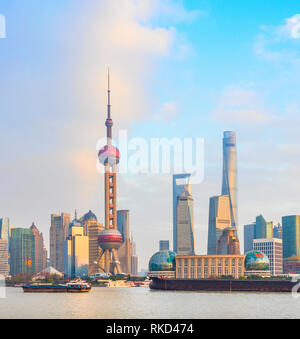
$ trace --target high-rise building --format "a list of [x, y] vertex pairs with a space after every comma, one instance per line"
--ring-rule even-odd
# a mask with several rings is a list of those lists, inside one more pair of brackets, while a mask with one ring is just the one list
[[10, 273], [13, 277], [19, 274], [35, 274], [35, 239], [31, 229], [16, 228], [11, 230], [10, 247], [9, 245], [10, 251]]
[[287, 273], [300, 274], [300, 215], [296, 215], [292, 216], [286, 216], [282, 218], [282, 230], [283, 252], [283, 258], [284, 272]]
[[190, 185], [186, 185], [184, 191], [181, 195], [177, 197], [177, 210], [176, 219], [177, 223], [176, 228], [176, 253], [179, 255], [194, 255], [195, 253], [194, 225], [194, 215], [193, 208], [194, 202], [193, 198], [191, 194]]
[[131, 241], [131, 273], [133, 276], [137, 276], [138, 274], [138, 255], [136, 253], [136, 245], [134, 241], [132, 239]]
[[222, 235], [218, 241], [217, 248], [217, 255], [240, 255], [240, 244], [238, 239], [236, 236], [235, 228], [230, 227], [224, 230]]
[[282, 227], [280, 223], [277, 224], [279, 225], [274, 226], [273, 233], [274, 238], [281, 239], [282, 239]]
[[50, 265], [59, 271], [64, 273], [64, 258], [63, 254], [64, 242], [68, 235], [68, 231], [70, 223], [70, 214], [66, 213], [62, 213], [61, 215], [51, 214], [50, 241]]
[[169, 244], [169, 240], [160, 240], [159, 245], [159, 251], [165, 251], [165, 250], [169, 251], [170, 247]]
[[229, 197], [227, 194], [223, 196], [217, 196], [210, 198], [209, 211], [209, 222], [208, 245], [208, 255], [217, 255], [217, 245], [222, 235], [224, 230], [231, 227], [231, 217]]
[[223, 145], [223, 174], [222, 191], [222, 195], [228, 195], [229, 199], [231, 218], [231, 226], [237, 230], [238, 224], [238, 219], [237, 196], [237, 161], [236, 138], [236, 133], [231, 131], [224, 132]]
[[73, 220], [71, 224], [70, 224], [68, 236], [64, 243], [64, 267], [65, 269], [64, 273], [68, 276], [72, 278], [79, 277], [88, 277], [89, 271], [89, 241], [88, 236], [84, 236], [84, 227], [77, 220]]
[[255, 239], [272, 239], [273, 237], [273, 222], [267, 222], [262, 215], [261, 215], [256, 218]]
[[244, 228], [244, 252], [245, 254], [253, 250], [253, 242], [256, 237], [255, 233], [256, 225], [254, 222], [253, 224], [245, 225]]
[[173, 175], [173, 250], [176, 254], [178, 251], [178, 246], [177, 242], [178, 236], [177, 238], [178, 226], [177, 214], [178, 198], [186, 191], [186, 187], [190, 187], [191, 174], [175, 174], [177, 175]]
[[0, 239], [4, 240], [9, 241], [9, 218], [1, 218], [0, 221]]
[[6, 240], [0, 239], [0, 280], [1, 282], [1, 278], [4, 277], [6, 278], [9, 274], [9, 270], [8, 255], [8, 241]]
[[283, 272], [283, 260], [282, 245], [282, 241], [281, 239], [271, 238], [267, 238], [265, 239], [254, 239], [253, 244], [253, 249], [256, 251], [260, 251], [264, 253], [268, 258], [270, 262], [270, 271], [272, 276], [278, 276], [282, 274]]
[[43, 270], [47, 268], [48, 266], [48, 259], [47, 254], [47, 250], [44, 246], [43, 251]]
[[8, 277], [9, 273], [9, 219], [7, 218], [1, 218], [0, 221], [0, 276]]
[[104, 229], [103, 224], [99, 223], [95, 214], [91, 211], [90, 211], [82, 217], [80, 221], [84, 228], [84, 235], [88, 236], [89, 242], [89, 275], [93, 275], [96, 273], [100, 273], [101, 269], [100, 267], [104, 267], [105, 263], [103, 257], [100, 265], [96, 264], [99, 257], [100, 252], [100, 248], [98, 243], [98, 239], [100, 234]]
[[35, 225], [34, 222], [30, 228], [35, 240], [35, 272], [33, 273], [38, 273], [42, 271], [45, 267], [44, 266], [44, 257], [43, 259], [44, 252], [43, 254], [44, 249], [44, 245], [43, 234], [39, 232], [39, 231]]
[[112, 132], [113, 122], [111, 116], [111, 106], [110, 97], [111, 93], [110, 88], [110, 78], [108, 73], [108, 100], [106, 125], [107, 137], [107, 145], [102, 148], [99, 152], [98, 155], [100, 163], [105, 166], [105, 230], [101, 232], [99, 239], [99, 243], [101, 250], [98, 260], [98, 264], [99, 266], [103, 256], [105, 259], [105, 266], [103, 269], [106, 273], [121, 274], [122, 270], [118, 256], [117, 250], [122, 246], [122, 234], [118, 231], [117, 220], [117, 168], [120, 158], [120, 151], [113, 145], [112, 136]]
[[119, 210], [121, 211], [117, 211], [117, 223], [119, 232], [122, 234], [122, 240], [123, 238], [122, 246], [118, 249], [118, 254], [122, 269], [123, 269], [123, 273], [130, 274], [131, 272], [131, 243], [130, 239], [129, 218], [129, 210]]

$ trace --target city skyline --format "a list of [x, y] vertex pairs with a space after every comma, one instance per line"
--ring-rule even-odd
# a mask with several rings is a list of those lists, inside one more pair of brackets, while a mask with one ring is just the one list
[[[298, 215], [298, 195], [300, 188], [297, 178], [300, 166], [297, 156], [300, 142], [296, 127], [299, 120], [299, 77], [297, 45], [299, 41], [292, 19], [298, 20], [295, 1], [280, 4], [269, 1], [256, 1], [241, 3], [229, 0], [226, 7], [215, 1], [152, 1], [140, 6], [129, 0], [124, 2], [127, 9], [104, 0], [101, 5], [91, 0], [81, 5], [75, 0], [72, 5], [54, 0], [48, 5], [31, 0], [25, 4], [18, 4], [20, 11], [15, 11], [14, 1], [2, 5], [0, 12], [7, 17], [7, 38], [0, 41], [0, 69], [3, 76], [0, 81], [4, 112], [1, 116], [3, 145], [1, 155], [4, 164], [0, 170], [3, 178], [0, 217], [10, 217], [11, 225], [23, 227], [35, 221], [45, 236], [45, 244], [49, 243], [50, 214], [56, 211], [73, 211], [76, 207], [82, 214], [91, 209], [99, 216], [99, 221], [104, 224], [103, 180], [95, 168], [95, 146], [101, 125], [101, 113], [105, 103], [104, 94], [106, 66], [111, 65], [113, 81], [116, 85], [114, 107], [121, 128], [127, 129], [131, 137], [143, 135], [147, 141], [151, 137], [203, 137], [205, 141], [205, 182], [192, 188], [194, 200], [196, 253], [206, 253], [209, 197], [220, 194], [220, 174], [222, 170], [221, 138], [223, 131], [236, 130], [239, 143], [239, 237], [242, 241], [242, 227], [261, 213], [268, 219], [278, 223], [283, 215]], [[144, 269], [159, 239], [172, 239], [172, 176], [139, 176], [125, 175], [119, 177], [119, 208], [131, 210], [131, 225], [142, 262], [140, 267]], [[116, 23], [109, 32], [105, 29], [108, 22]], [[44, 30], [35, 29], [44, 21]], [[129, 39], [120, 40], [120, 31]], [[148, 38], [149, 44], [143, 43], [144, 33]], [[58, 18], [65, 15], [63, 24]], [[118, 21], [120, 14], [126, 19]], [[54, 48], [59, 52], [53, 57]]]

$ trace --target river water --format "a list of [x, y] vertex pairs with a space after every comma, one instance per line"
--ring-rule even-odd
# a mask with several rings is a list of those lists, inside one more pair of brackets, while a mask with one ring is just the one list
[[78, 294], [54, 294], [40, 293], [34, 294], [26, 293], [20, 288], [6, 288], [6, 298], [0, 299], [0, 318], [25, 318], [29, 319], [52, 318], [87, 318], [110, 319], [133, 319], [138, 318], [147, 319], [151, 318], [158, 319], [193, 319], [224, 318], [228, 319], [237, 318], [300, 318], [300, 298], [296, 299], [290, 294], [238, 293], [214, 293], [192, 292], [152, 291], [146, 288], [93, 288], [90, 293]]

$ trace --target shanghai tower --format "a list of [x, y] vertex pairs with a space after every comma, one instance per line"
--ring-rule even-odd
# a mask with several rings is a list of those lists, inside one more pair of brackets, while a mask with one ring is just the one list
[[231, 223], [232, 227], [237, 231], [238, 223], [237, 216], [238, 218], [237, 199], [237, 161], [236, 138], [236, 133], [231, 131], [224, 132], [223, 145], [223, 174], [222, 191], [222, 195], [229, 195], [229, 201], [230, 207]]

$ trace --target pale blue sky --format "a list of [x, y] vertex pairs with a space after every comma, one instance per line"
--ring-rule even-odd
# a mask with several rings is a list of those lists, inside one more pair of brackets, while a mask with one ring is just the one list
[[[82, 215], [91, 207], [103, 222], [103, 188], [102, 181], [95, 169], [95, 146], [97, 139], [104, 134], [106, 67], [110, 64], [112, 75], [113, 114], [116, 134], [118, 127], [127, 128], [131, 137], [203, 137], [205, 141], [205, 182], [194, 187], [197, 251], [202, 253], [206, 251], [207, 236], [208, 198], [221, 192], [222, 147], [221, 141], [223, 130], [236, 130], [238, 136], [240, 237], [242, 242], [242, 225], [253, 221], [258, 214], [263, 213], [269, 221], [279, 222], [282, 215], [300, 213], [299, 198], [300, 187], [298, 176], [300, 165], [299, 157], [300, 69], [300, 30], [299, 1], [243, 0], [184, 0], [139, 1], [129, 0], [53, 0], [49, 1], [31, 0], [1, 0], [0, 13], [7, 17], [7, 39], [0, 39], [0, 69], [1, 179], [0, 216], [9, 216], [13, 226], [29, 227], [33, 219], [44, 233], [47, 244], [51, 213], [62, 211], [73, 213], [76, 207]], [[172, 224], [171, 177], [142, 176], [134, 179], [124, 176], [119, 181], [119, 207], [131, 209], [132, 228], [141, 260], [141, 267], [146, 267], [148, 259], [158, 246], [158, 241], [163, 238], [172, 240]]]

